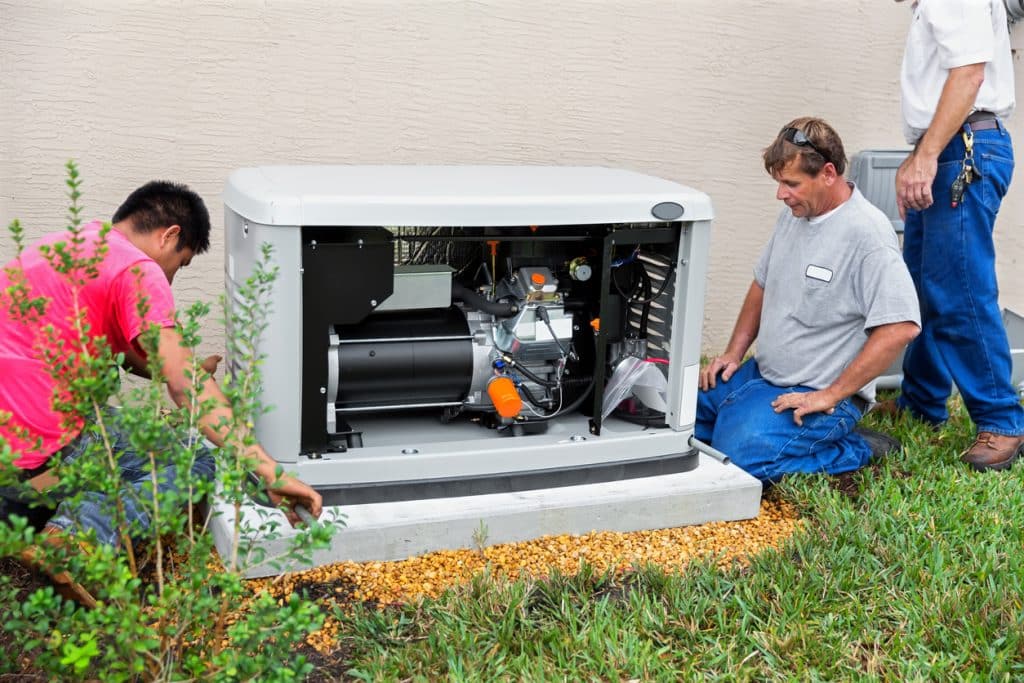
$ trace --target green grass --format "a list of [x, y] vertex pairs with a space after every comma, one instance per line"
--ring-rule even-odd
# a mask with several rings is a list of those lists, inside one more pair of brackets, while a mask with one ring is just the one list
[[896, 435], [905, 445], [904, 452], [854, 476], [855, 493], [841, 493], [833, 479], [817, 475], [783, 481], [776, 493], [796, 503], [808, 520], [807, 527], [780, 550], [758, 555], [748, 568], [717, 569], [712, 562], [692, 565], [679, 575], [643, 567], [620, 578], [584, 570], [577, 577], [558, 576], [542, 581], [500, 582], [486, 576], [435, 601], [378, 611], [364, 606], [342, 613], [342, 643], [351, 665], [349, 674], [364, 679], [547, 680], [871, 680], [1024, 680], [1024, 463], [1004, 473], [974, 474], [957, 460], [973, 438], [971, 425], [958, 406], [953, 421], [939, 433], [903, 418], [894, 424], [869, 417], [866, 424]]

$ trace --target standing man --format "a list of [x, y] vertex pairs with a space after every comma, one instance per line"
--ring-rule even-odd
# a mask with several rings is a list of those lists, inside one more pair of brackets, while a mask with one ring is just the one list
[[[759, 261], [726, 351], [701, 370], [695, 436], [729, 455], [735, 464], [763, 481], [773, 481], [794, 472], [842, 473], [863, 467], [872, 456], [899, 448], [894, 438], [854, 428], [873, 399], [875, 380], [919, 331], [918, 302], [889, 220], [843, 177], [847, 161], [839, 135], [824, 120], [806, 117], [787, 123], [764, 153], [764, 168], [778, 184], [777, 198], [786, 204]], [[743, 358], [756, 339], [755, 356], [744, 363]]]
[[961, 458], [977, 471], [1009, 469], [1024, 448], [1024, 414], [1011, 379], [1011, 357], [998, 302], [993, 233], [995, 220], [1012, 175], [1014, 163], [1010, 137], [1003, 122], [1015, 109], [1014, 81], [1004, 0], [919, 0], [910, 7], [913, 13], [902, 68], [901, 85], [904, 132], [914, 151], [899, 168], [896, 178], [897, 205], [905, 219], [904, 257], [921, 301], [923, 331], [906, 353], [901, 397], [880, 407], [885, 413], [904, 411], [936, 426], [948, 419], [946, 403], [955, 381], [978, 432], [974, 443]]

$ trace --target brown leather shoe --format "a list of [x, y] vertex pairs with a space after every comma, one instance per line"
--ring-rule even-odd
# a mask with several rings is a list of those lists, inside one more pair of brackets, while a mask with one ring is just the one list
[[[18, 559], [32, 570], [39, 572], [50, 578], [56, 592], [66, 599], [71, 600], [83, 606], [91, 609], [97, 606], [96, 600], [88, 590], [74, 579], [68, 571], [55, 567], [45, 560], [43, 551], [39, 546], [35, 545], [26, 548], [19, 553]], [[36, 537], [42, 539], [42, 543], [54, 547], [73, 547], [83, 552], [89, 552], [88, 547], [73, 540], [69, 541], [57, 530], [47, 526], [44, 532]]]
[[1000, 470], [1009, 469], [1018, 458], [1024, 448], [1024, 435], [1016, 436], [1007, 436], [983, 431], [978, 433], [977, 437], [973, 445], [963, 454], [961, 459], [977, 471]]
[[83, 606], [91, 609], [97, 607], [97, 602], [90, 592], [73, 578], [67, 570], [55, 570], [47, 565], [41, 558], [42, 553], [37, 547], [31, 546], [19, 553], [19, 558], [21, 562], [30, 568], [47, 576], [53, 585], [56, 592], [66, 599], [71, 600]]

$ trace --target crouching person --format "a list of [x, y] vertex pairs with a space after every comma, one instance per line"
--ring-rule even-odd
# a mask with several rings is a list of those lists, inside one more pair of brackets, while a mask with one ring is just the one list
[[[0, 434], [15, 453], [13, 478], [30, 484], [36, 491], [55, 488], [58, 504], [51, 517], [38, 519], [39, 509], [26, 506], [25, 486], [0, 488], [0, 523], [17, 513], [44, 525], [45, 543], [74, 545], [87, 534], [97, 542], [117, 547], [122, 540], [110, 516], [108, 498], [119, 495], [118, 491], [78, 491], [61, 501], [62, 488], [49, 470], [59, 460], [66, 463], [96, 452], [89, 442], [98, 438], [82, 419], [59, 411], [53, 400], [64, 391], [39, 349], [77, 348], [81, 333], [76, 325], [76, 314], [85, 315], [82, 326], [92, 338], [103, 337], [114, 354], [122, 353], [132, 370], [147, 376], [147, 356], [139, 341], [145, 330], [158, 327], [157, 362], [172, 400], [180, 407], [190, 401], [192, 357], [175, 328], [171, 285], [176, 273], [209, 248], [210, 223], [203, 199], [183, 185], [152, 181], [132, 193], [113, 215], [113, 226], [103, 239], [99, 222], [84, 225], [80, 234], [82, 257], [101, 256], [92, 274], [74, 287], [70, 278], [56, 270], [47, 255], [59, 241], [70, 248], [71, 234], [57, 233], [29, 246], [0, 273], [0, 414]], [[197, 400], [213, 407], [201, 416], [199, 425], [205, 437], [217, 445], [236, 444], [266, 486], [272, 501], [282, 506], [293, 525], [299, 520], [295, 506], [301, 505], [319, 517], [322, 497], [305, 483], [277, 471], [277, 464], [259, 444], [235, 443], [229, 431], [231, 407], [211, 375], [204, 376]], [[141, 493], [155, 482], [159, 492], [175, 490], [183, 478], [173, 464], [160, 460], [154, 473], [148, 455], [131, 449], [130, 428], [112, 411], [92, 418], [104, 420], [109, 447], [116, 455], [122, 485]], [[150, 522], [137, 496], [124, 495], [125, 515], [136, 531], [145, 530]], [[63, 572], [50, 572], [53, 579], [71, 597], [88, 605], [92, 599]], [[196, 457], [190, 471], [193, 479], [209, 480], [215, 471], [212, 457], [207, 451]], [[43, 301], [41, 311], [17, 315], [19, 297]], [[31, 564], [38, 554], [29, 551], [21, 557]], [[217, 361], [208, 359], [202, 366], [211, 372]]]
[[[701, 370], [695, 435], [729, 456], [741, 468], [763, 481], [775, 481], [790, 472], [840, 474], [866, 465], [872, 456], [900, 448], [896, 439], [855, 427], [875, 397], [874, 382], [921, 329], [917, 296], [889, 220], [843, 177], [847, 162], [839, 135], [822, 119], [800, 117], [786, 125], [763, 154], [765, 169], [778, 184], [777, 198], [785, 204], [759, 260], [727, 349]], [[744, 363], [743, 358], [756, 340], [756, 352]]]

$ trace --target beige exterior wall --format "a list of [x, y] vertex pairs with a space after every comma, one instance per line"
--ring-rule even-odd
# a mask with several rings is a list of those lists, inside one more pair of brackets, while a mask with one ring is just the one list
[[[779, 205], [759, 160], [760, 151], [788, 118], [818, 114], [834, 123], [851, 153], [866, 148], [899, 148], [898, 70], [909, 10], [889, 0], [742, 2], [738, 0], [620, 0], [616, 2], [513, 0], [440, 1], [128, 0], [0, 1], [0, 223], [19, 217], [33, 236], [64, 225], [63, 162], [77, 159], [84, 177], [86, 215], [107, 219], [126, 194], [147, 179], [164, 178], [187, 182], [206, 198], [214, 221], [214, 246], [174, 283], [180, 301], [215, 300], [223, 288], [222, 190], [228, 174], [237, 167], [276, 163], [510, 163], [602, 165], [634, 169], [689, 184], [710, 194], [715, 205], [704, 342], [711, 353], [724, 344]], [[1024, 189], [1017, 179], [998, 222], [999, 271], [1005, 305], [1024, 310]], [[208, 346], [218, 349], [222, 333], [211, 319]], [[1024, 140], [1024, 112], [1010, 126], [1018, 140]], [[1024, 101], [1024, 79], [1018, 54], [1017, 89]], [[3, 238], [0, 255], [5, 261], [14, 251]]]

